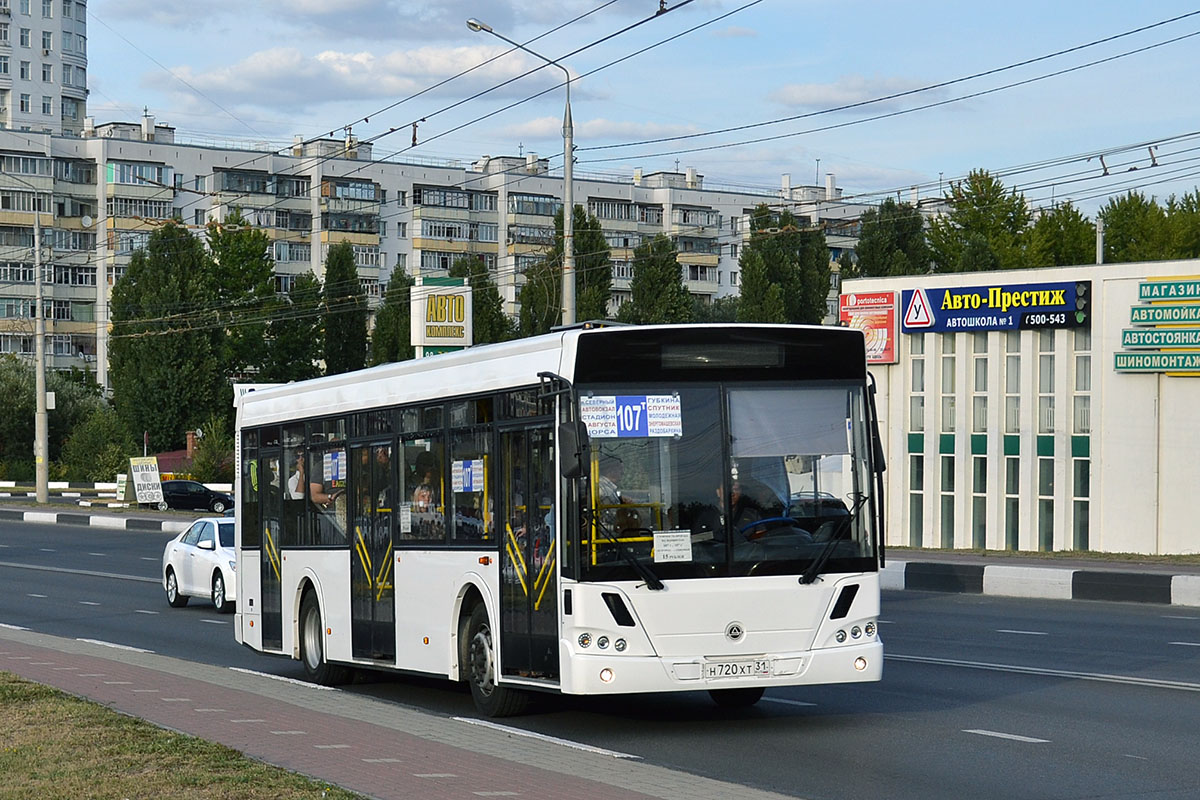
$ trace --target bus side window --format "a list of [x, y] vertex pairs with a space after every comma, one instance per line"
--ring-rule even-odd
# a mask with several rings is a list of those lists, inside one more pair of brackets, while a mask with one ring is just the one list
[[401, 485], [398, 533], [400, 538], [412, 541], [441, 541], [445, 539], [446, 530], [443, 500], [444, 496], [444, 442], [442, 436], [429, 436], [404, 441], [402, 445], [403, 455], [403, 466], [397, 479]]

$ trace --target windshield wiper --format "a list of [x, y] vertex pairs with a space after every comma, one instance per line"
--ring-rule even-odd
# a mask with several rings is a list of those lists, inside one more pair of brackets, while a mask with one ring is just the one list
[[855, 503], [848, 516], [844, 517], [833, 532], [822, 550], [801, 575], [798, 581], [802, 584], [809, 584], [815, 581], [822, 572], [830, 559], [838, 544], [849, 530], [858, 517], [859, 513], [869, 496], [865, 494], [861, 494], [855, 499]]
[[[598, 518], [594, 518], [589, 509], [585, 517], [585, 523], [590, 524], [594, 521], [596, 529], [602, 533], [607, 540], [615, 546], [619, 555], [643, 580], [650, 590], [662, 590], [666, 588], [664, 584], [649, 566], [638, 559], [626, 550], [624, 545], [620, 541]], [[650, 529], [637, 529], [649, 531]]]

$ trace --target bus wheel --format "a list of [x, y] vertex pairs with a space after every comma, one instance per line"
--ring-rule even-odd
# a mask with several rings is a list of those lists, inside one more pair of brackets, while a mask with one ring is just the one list
[[764, 694], [764, 688], [744, 688], [709, 690], [710, 697], [720, 708], [747, 708], [756, 704]]
[[488, 717], [502, 717], [520, 714], [528, 707], [530, 697], [525, 692], [497, 685], [496, 680], [496, 648], [486, 609], [483, 603], [479, 603], [473, 609], [468, 623], [467, 652], [468, 677], [474, 702], [479, 712]]
[[319, 604], [314, 593], [310, 591], [305, 594], [301, 604], [300, 617], [300, 630], [301, 660], [306, 676], [314, 683], [325, 686], [337, 685], [348, 682], [351, 673], [347, 668], [331, 664], [326, 660], [324, 652], [324, 633]]

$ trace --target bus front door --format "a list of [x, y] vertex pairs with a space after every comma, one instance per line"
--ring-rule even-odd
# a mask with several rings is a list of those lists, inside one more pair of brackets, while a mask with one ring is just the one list
[[500, 616], [500, 663], [502, 674], [555, 681], [559, 678], [557, 631], [557, 551], [554, 527], [554, 457], [552, 429], [547, 427], [501, 432], [501, 489], [502, 507], [500, 519], [504, 521], [503, 540], [500, 550], [501, 581]]
[[260, 462], [259, 476], [265, 490], [262, 494], [262, 543], [260, 560], [262, 641], [264, 650], [281, 650], [282, 646], [281, 537], [281, 493], [278, 487], [287, 483], [281, 468], [281, 451], [277, 449], [264, 449]]
[[353, 657], [395, 662], [395, 627], [393, 529], [395, 467], [392, 444], [372, 444], [353, 448], [350, 453], [351, 527], [352, 554], [350, 584], [352, 648]]

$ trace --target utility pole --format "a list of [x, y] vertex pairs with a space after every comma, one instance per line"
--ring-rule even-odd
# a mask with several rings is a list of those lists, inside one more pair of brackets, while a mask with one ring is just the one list
[[36, 499], [39, 504], [48, 503], [48, 424], [46, 394], [45, 326], [43, 292], [43, 267], [41, 249], [41, 236], [39, 195], [35, 193], [34, 198], [35, 223], [34, 228], [35, 305], [35, 347], [36, 371], [35, 386], [36, 402], [34, 456], [35, 460]]

